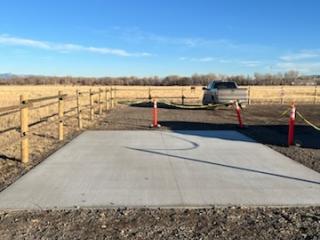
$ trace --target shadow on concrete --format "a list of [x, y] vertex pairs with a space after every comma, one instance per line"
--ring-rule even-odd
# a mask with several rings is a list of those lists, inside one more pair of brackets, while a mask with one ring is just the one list
[[126, 147], [126, 148], [131, 150], [143, 152], [153, 154], [164, 156], [172, 158], [176, 160], [181, 160], [190, 161], [198, 163], [211, 165], [226, 168], [242, 171], [248, 172], [256, 174], [261, 174], [270, 176], [275, 177], [296, 181], [313, 184], [320, 185], [320, 182], [296, 177], [269, 172], [259, 170], [255, 169], [247, 168], [234, 165], [225, 164], [214, 162], [203, 160], [187, 157], [172, 154], [159, 152], [153, 150], [145, 149], [134, 148], [130, 147]]
[[[234, 130], [238, 131], [255, 140], [260, 143], [265, 144], [285, 147], [287, 145], [288, 125], [249, 125], [242, 129], [239, 128], [237, 124], [222, 124], [197, 122], [177, 121], [161, 121], [160, 124], [165, 127], [175, 132], [178, 132], [182, 134], [188, 134], [199, 135], [203, 137], [211, 137], [200, 131], [196, 132], [192, 131], [181, 131], [184, 130]], [[320, 132], [316, 130], [309, 126], [303, 125], [296, 125], [295, 132], [295, 143], [299, 146], [305, 148], [316, 149], [320, 149]], [[233, 139], [226, 139], [228, 140], [233, 140], [244, 141], [240, 139]]]
[[199, 144], [195, 142], [182, 137], [177, 136], [168, 134], [164, 132], [161, 133], [164, 134], [168, 137], [174, 138], [180, 141], [182, 141], [188, 144], [189, 145], [191, 146], [183, 148], [179, 148], [171, 149], [173, 148], [159, 149], [147, 149], [150, 150], [159, 150], [172, 151], [181, 150], [179, 151], [185, 150], [183, 151], [187, 150], [191, 150], [195, 149], [199, 147]]

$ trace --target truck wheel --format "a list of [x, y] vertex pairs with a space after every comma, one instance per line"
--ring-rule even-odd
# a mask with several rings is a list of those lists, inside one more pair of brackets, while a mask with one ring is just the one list
[[202, 101], [202, 105], [208, 105], [208, 102], [207, 102], [205, 97], [203, 97]]

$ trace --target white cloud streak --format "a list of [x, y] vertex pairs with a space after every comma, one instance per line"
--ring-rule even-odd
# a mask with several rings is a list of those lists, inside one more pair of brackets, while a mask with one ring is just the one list
[[320, 49], [310, 49], [308, 50], [301, 50], [294, 53], [287, 54], [279, 57], [279, 61], [275, 64], [275, 67], [280, 71], [284, 71], [295, 70], [304, 73], [304, 74], [320, 72]]
[[211, 62], [215, 60], [215, 58], [209, 57], [197, 58], [181, 57], [180, 56], [179, 60], [184, 61], [199, 62]]
[[111, 30], [101, 30], [100, 33], [111, 35], [119, 36], [123, 40], [129, 42], [140, 43], [150, 42], [158, 44], [167, 45], [174, 45], [179, 47], [192, 48], [221, 48], [234, 50], [236, 49], [240, 51], [254, 50], [257, 51], [265, 51], [270, 49], [270, 47], [256, 44], [246, 44], [238, 43], [229, 39], [219, 38], [215, 39], [199, 37], [188, 36], [184, 37], [180, 37], [164, 35], [161, 35], [149, 32], [145, 32], [138, 27], [127, 28], [115, 27]]
[[238, 64], [242, 66], [251, 68], [261, 66], [263, 63], [261, 61], [253, 60], [245, 60], [233, 59], [235, 60], [227, 59], [220, 59], [212, 57], [193, 58], [191, 57], [181, 57], [178, 59], [182, 61], [197, 62], [215, 62], [213, 61], [223, 64]]
[[76, 44], [64, 43], [57, 43], [35, 40], [31, 39], [14, 37], [7, 35], [0, 35], [0, 45], [15, 46], [28, 47], [40, 49], [47, 50], [62, 52], [76, 52], [74, 51], [82, 52], [86, 52], [107, 55], [113, 55], [123, 57], [142, 57], [151, 56], [151, 54], [146, 52], [129, 52], [125, 50], [121, 49], [107, 48], [101, 47], [85, 46]]
[[280, 60], [285, 61], [291, 62], [292, 61], [297, 61], [309, 59], [312, 59], [320, 57], [320, 50], [303, 50], [297, 53], [293, 53], [285, 55], [280, 57]]
[[281, 71], [285, 71], [294, 70], [307, 74], [307, 73], [311, 73], [320, 72], [320, 61], [318, 62], [278, 62], [276, 65], [277, 68]]
[[261, 65], [262, 63], [261, 61], [249, 60], [241, 60], [243, 61], [239, 61], [239, 63], [246, 67], [257, 67]]

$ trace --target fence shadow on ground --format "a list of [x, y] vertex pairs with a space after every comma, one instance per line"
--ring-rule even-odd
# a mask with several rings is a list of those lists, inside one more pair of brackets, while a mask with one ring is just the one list
[[[161, 121], [160, 124], [165, 127], [175, 132], [178, 132], [184, 134], [193, 134], [197, 135], [202, 133], [195, 131], [180, 131], [183, 130], [235, 130], [240, 132], [252, 138], [258, 142], [265, 144], [285, 147], [287, 144], [288, 125], [251, 125], [247, 126], [243, 129], [240, 129], [237, 124], [218, 124], [197, 122], [177, 121]], [[295, 132], [295, 141], [296, 145], [305, 148], [320, 149], [320, 133], [311, 127], [303, 125], [296, 125]]]
[[16, 158], [16, 157], [9, 156], [4, 154], [0, 154], [0, 161], [3, 160], [9, 160], [17, 162], [19, 162], [20, 164], [21, 160]]

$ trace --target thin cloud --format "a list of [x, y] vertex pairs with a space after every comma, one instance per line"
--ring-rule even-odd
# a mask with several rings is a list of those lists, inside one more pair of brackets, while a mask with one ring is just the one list
[[182, 61], [199, 62], [211, 62], [215, 61], [224, 64], [236, 64], [241, 65], [245, 67], [251, 67], [249, 68], [261, 66], [263, 63], [262, 61], [254, 60], [246, 60], [232, 59], [234, 60], [228, 59], [221, 59], [210, 57], [197, 58], [187, 57], [181, 57], [178, 59]]
[[230, 63], [234, 62], [232, 61], [234, 60], [224, 59], [219, 59], [218, 62], [221, 63], [225, 64]]
[[284, 71], [295, 70], [304, 73], [309, 73], [320, 72], [320, 61], [318, 62], [278, 62], [276, 65], [276, 66], [280, 71]]
[[210, 40], [202, 38], [199, 38], [181, 37], [182, 38], [174, 37], [157, 35], [153, 34], [142, 33], [141, 32], [140, 39], [143, 39], [160, 44], [175, 45], [187, 47], [191, 48], [202, 47], [222, 47], [235, 48], [239, 47], [237, 45], [232, 43], [231, 41], [222, 39]]
[[37, 48], [50, 50], [51, 48], [51, 47], [48, 43], [40, 41], [38, 41], [30, 39], [20, 38], [12, 37], [8, 35], [3, 35], [5, 34], [1, 35], [0, 36], [0, 44], [4, 45], [21, 46]]
[[288, 54], [280, 57], [280, 60], [285, 61], [291, 62], [292, 61], [298, 61], [303, 60], [316, 58], [320, 57], [320, 50], [306, 50], [296, 53]]
[[261, 61], [249, 60], [243, 60], [238, 62], [246, 67], [257, 67], [261, 65], [262, 64]]
[[312, 49], [310, 50], [301, 50], [295, 53], [293, 53], [285, 55], [279, 57], [280, 62], [279, 60], [275, 65], [275, 67], [280, 71], [284, 71], [295, 70], [306, 74], [311, 73], [319, 72], [320, 70], [320, 49]]
[[174, 45], [182, 47], [191, 48], [215, 48], [236, 49], [242, 51], [250, 50], [261, 51], [265, 51], [270, 49], [270, 47], [256, 44], [246, 44], [238, 43], [229, 39], [220, 38], [216, 39], [207, 38], [199, 37], [188, 36], [184, 37], [178, 37], [174, 36], [162, 35], [144, 31], [138, 27], [126, 28], [122, 28], [117, 26], [109, 30], [104, 30], [104, 34], [112, 34], [119, 37], [123, 40], [130, 42], [139, 43], [150, 42], [158, 44], [169, 45]]
[[31, 39], [22, 38], [14, 37], [7, 35], [0, 35], [0, 45], [18, 46], [36, 48], [46, 50], [56, 51], [63, 52], [73, 52], [77, 51], [93, 53], [108, 55], [113, 55], [123, 57], [142, 57], [151, 56], [151, 54], [146, 52], [129, 52], [125, 50], [121, 49], [95, 47], [91, 46], [85, 46], [76, 44], [64, 43], [57, 43], [42, 41]]
[[196, 58], [180, 57], [179, 60], [184, 61], [199, 62], [211, 62], [215, 60], [215, 58], [210, 57]]

